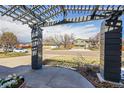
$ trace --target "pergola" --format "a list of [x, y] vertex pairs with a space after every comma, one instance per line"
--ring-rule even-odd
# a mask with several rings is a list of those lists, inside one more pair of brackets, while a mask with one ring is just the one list
[[104, 20], [101, 27], [100, 48], [100, 71], [101, 75], [105, 78], [103, 79], [116, 82], [119, 82], [121, 78], [120, 74], [121, 72], [121, 48], [122, 28], [122, 21], [120, 18], [124, 13], [124, 6], [122, 5], [0, 5], [0, 15], [3, 16], [8, 16], [12, 18], [14, 22], [15, 21], [20, 21], [24, 24], [28, 24], [29, 26], [32, 30], [31, 34], [32, 40], [32, 69], [38, 69], [42, 68], [42, 31], [43, 31], [42, 27], [52, 26], [70, 23], [87, 22], [87, 21], [98, 20], [104, 19]]

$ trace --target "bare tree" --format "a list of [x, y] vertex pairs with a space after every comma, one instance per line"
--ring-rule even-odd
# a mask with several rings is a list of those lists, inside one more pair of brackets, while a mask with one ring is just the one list
[[61, 45], [62, 45], [65, 47], [63, 48], [68, 48], [69, 45], [73, 45], [74, 41], [74, 35], [72, 34], [66, 34], [62, 35], [55, 35], [50, 37], [46, 37], [48, 38], [44, 40], [44, 43], [50, 45], [48, 44], [56, 45], [59, 49]]
[[63, 34], [65, 35], [60, 35], [60, 39], [63, 46], [64, 44], [64, 48], [68, 48], [66, 47], [71, 44], [72, 45], [74, 41], [74, 35], [73, 34], [69, 35], [67, 34]]
[[11, 32], [3, 32], [2, 36], [1, 34], [1, 39], [0, 40], [5, 52], [8, 52], [10, 48], [12, 49], [15, 45], [17, 42], [17, 37]]
[[53, 36], [55, 37], [50, 37], [51, 42], [59, 48], [61, 44], [61, 43], [60, 39], [58, 35]]
[[89, 40], [91, 43], [92, 47], [97, 48], [99, 48], [100, 37], [100, 33], [97, 33], [94, 37], [90, 37]]
[[2, 45], [1, 42], [1, 36], [0, 39], [0, 47]]

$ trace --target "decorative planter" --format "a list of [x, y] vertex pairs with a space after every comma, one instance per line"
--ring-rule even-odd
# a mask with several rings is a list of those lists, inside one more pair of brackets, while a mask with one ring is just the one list
[[26, 83], [24, 77], [22, 76], [18, 76], [15, 74], [11, 75], [8, 75], [6, 78], [0, 79], [0, 88], [25, 88], [26, 87]]
[[26, 82], [25, 81], [18, 87], [21, 88], [26, 88]]

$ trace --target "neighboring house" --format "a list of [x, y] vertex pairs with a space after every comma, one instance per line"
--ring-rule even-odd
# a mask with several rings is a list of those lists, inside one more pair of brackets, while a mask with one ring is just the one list
[[74, 41], [74, 45], [80, 47], [84, 47], [82, 48], [87, 49], [89, 46], [89, 40], [87, 39], [77, 39]]
[[98, 48], [99, 46], [99, 42], [94, 40], [88, 39], [77, 39], [74, 41], [74, 45], [79, 47], [83, 47], [85, 49], [94, 48]]
[[[81, 47], [85, 49], [94, 48], [98, 48], [99, 45], [97, 41], [96, 40], [88, 39], [79, 39], [81, 38], [74, 40], [74, 41], [69, 43], [68, 46], [70, 48], [72, 48], [74, 46]], [[44, 40], [43, 43], [44, 46], [50, 46], [52, 48], [58, 48], [58, 46], [54, 44], [51, 40]], [[61, 43], [59, 47], [63, 48], [63, 46]]]
[[16, 47], [17, 48], [31, 48], [32, 47], [31, 43], [19, 43], [21, 44], [17, 44]]

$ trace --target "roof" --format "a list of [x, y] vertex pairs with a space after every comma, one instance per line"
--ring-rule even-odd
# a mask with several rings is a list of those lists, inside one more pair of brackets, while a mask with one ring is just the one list
[[43, 27], [47, 26], [51, 26], [61, 24], [77, 22], [82, 22], [94, 20], [104, 19], [110, 17], [113, 12], [115, 12], [119, 11], [124, 12], [124, 5], [0, 5], [0, 14], [1, 16], [5, 16], [5, 15], [13, 18], [13, 21], [17, 20], [22, 22], [24, 24], [28, 24], [31, 28], [31, 26], [36, 25]]

